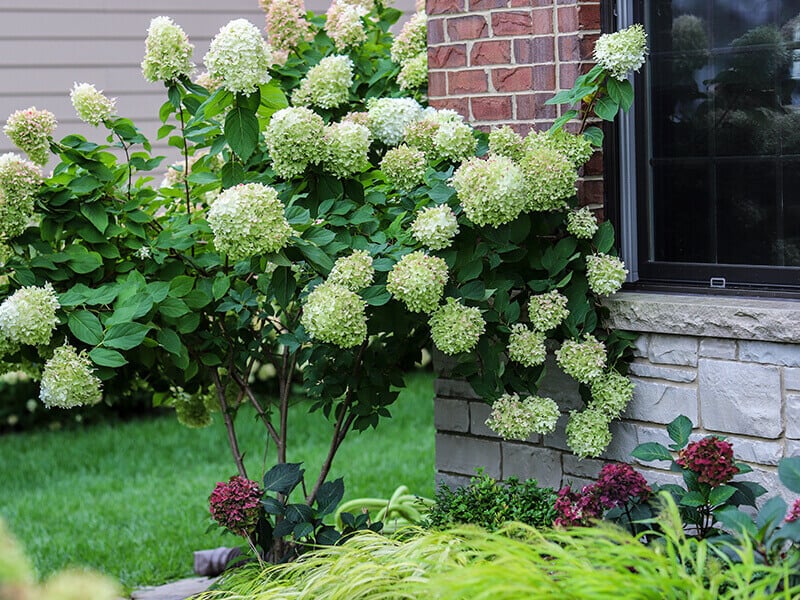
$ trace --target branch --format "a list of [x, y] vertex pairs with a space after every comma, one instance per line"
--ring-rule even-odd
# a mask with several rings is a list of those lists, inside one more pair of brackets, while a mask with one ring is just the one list
[[279, 380], [280, 398], [280, 433], [278, 447], [278, 464], [286, 463], [286, 453], [288, 422], [288, 413], [289, 397], [291, 390], [291, 378], [292, 380], [295, 364], [295, 356], [289, 352], [288, 347], [284, 347], [282, 362]]
[[247, 478], [247, 474], [240, 451], [233, 421], [229, 413], [227, 402], [225, 396], [225, 389], [220, 381], [218, 371], [214, 368], [212, 375], [217, 393], [221, 411], [224, 419], [230, 448], [239, 473], [242, 477]]
[[248, 385], [244, 382], [240, 376], [234, 371], [232, 375], [234, 379], [244, 393], [250, 400], [264, 423], [269, 432], [269, 434], [276, 446], [279, 445], [279, 435], [270, 421], [268, 416]]

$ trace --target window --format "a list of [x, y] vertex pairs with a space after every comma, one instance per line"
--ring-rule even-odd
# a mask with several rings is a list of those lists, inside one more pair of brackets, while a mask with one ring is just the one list
[[637, 78], [638, 93], [635, 114], [624, 119], [620, 129], [620, 220], [626, 239], [622, 249], [636, 279], [644, 283], [733, 288], [800, 288], [800, 0], [630, 0], [617, 6], [618, 26], [643, 21], [649, 34], [650, 58], [642, 75]]

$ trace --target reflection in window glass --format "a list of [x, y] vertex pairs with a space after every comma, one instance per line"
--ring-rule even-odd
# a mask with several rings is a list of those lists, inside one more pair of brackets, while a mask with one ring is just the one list
[[644, 3], [651, 48], [648, 99], [650, 107], [648, 130], [650, 144], [649, 177], [651, 196], [647, 210], [650, 225], [649, 260], [656, 261], [735, 265], [800, 266], [800, 59], [800, 0], [659, 0]]

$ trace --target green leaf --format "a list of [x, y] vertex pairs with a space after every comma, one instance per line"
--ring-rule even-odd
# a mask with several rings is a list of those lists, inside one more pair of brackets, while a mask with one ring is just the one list
[[674, 449], [677, 450], [681, 449], [687, 445], [692, 431], [692, 423], [690, 419], [684, 415], [680, 415], [670, 423], [667, 425], [667, 432], [669, 436], [675, 443]]
[[303, 477], [304, 470], [300, 468], [302, 463], [284, 463], [273, 466], [264, 476], [263, 485], [265, 490], [287, 495], [299, 484]]
[[691, 491], [686, 494], [681, 498], [680, 503], [681, 505], [691, 507], [697, 507], [704, 506], [706, 503], [705, 499], [701, 493], [697, 491]]
[[68, 320], [68, 326], [73, 335], [78, 339], [88, 345], [94, 346], [99, 344], [103, 338], [103, 328], [98, 317], [89, 311], [81, 310], [70, 313]]
[[279, 267], [272, 273], [271, 285], [273, 292], [278, 303], [281, 307], [287, 307], [292, 300], [296, 287], [296, 283], [293, 272], [288, 267]]
[[619, 81], [612, 77], [608, 77], [606, 84], [609, 95], [613, 101], [620, 105], [624, 111], [628, 111], [632, 105], [634, 97], [634, 92], [631, 83], [627, 80]]
[[266, 513], [272, 515], [283, 515], [285, 511], [285, 506], [276, 499], [270, 496], [264, 496], [261, 501], [263, 507]]
[[186, 314], [190, 311], [186, 303], [178, 298], [169, 297], [160, 302], [158, 309], [160, 313], [166, 317], [173, 318], [177, 318]]
[[212, 287], [212, 293], [215, 300], [218, 300], [224, 296], [227, 292], [230, 287], [230, 281], [228, 277], [223, 275], [220, 272], [214, 280]]
[[157, 340], [160, 346], [172, 354], [180, 355], [183, 347], [183, 345], [177, 333], [171, 329], [166, 328], [160, 330], [157, 335]]
[[333, 267], [333, 260], [321, 249], [315, 245], [303, 241], [302, 243], [296, 243], [297, 246], [309, 262], [320, 271], [322, 275], [327, 275]]
[[292, 532], [293, 537], [296, 541], [307, 537], [313, 534], [314, 528], [312, 523], [306, 522], [296, 524]]
[[114, 350], [99, 347], [89, 351], [89, 356], [96, 365], [104, 367], [116, 368], [126, 365], [127, 361], [122, 354]]
[[721, 485], [712, 489], [709, 494], [708, 503], [713, 506], [724, 504], [729, 499], [736, 493], [737, 489], [727, 485]]
[[313, 519], [313, 510], [305, 504], [291, 504], [286, 507], [285, 518], [296, 524], [307, 523]]
[[140, 345], [146, 336], [150, 328], [143, 324], [136, 322], [131, 322], [114, 325], [107, 331], [103, 342], [103, 346], [123, 350], [128, 350]]
[[789, 457], [781, 460], [778, 465], [778, 474], [780, 479], [784, 486], [794, 493], [800, 493], [800, 457]]
[[80, 211], [92, 224], [101, 234], [105, 232], [109, 222], [108, 215], [102, 202], [94, 202], [90, 203], [82, 203], [80, 206]]
[[385, 288], [385, 286], [379, 285], [373, 285], [366, 288], [360, 292], [361, 297], [371, 306], [382, 306], [389, 302], [391, 295]]
[[71, 245], [65, 250], [65, 254], [69, 257], [68, 262], [69, 267], [76, 273], [85, 274], [92, 272], [102, 266], [103, 260], [100, 254], [96, 252], [89, 252], [84, 246], [76, 245]]
[[595, 126], [591, 126], [586, 129], [583, 134], [583, 137], [587, 139], [591, 144], [597, 148], [602, 147], [604, 139], [604, 132], [600, 128]]
[[221, 179], [223, 188], [228, 188], [233, 187], [243, 182], [246, 174], [243, 165], [236, 160], [231, 160], [223, 165], [221, 172]]
[[661, 444], [656, 442], [649, 442], [637, 446], [631, 453], [632, 456], [645, 462], [661, 460], [670, 461], [672, 460], [672, 456], [669, 450]]
[[563, 126], [565, 124], [572, 119], [578, 116], [578, 111], [574, 110], [569, 110], [556, 120], [548, 131], [550, 133], [554, 133], [560, 130]]
[[344, 485], [343, 480], [341, 477], [331, 482], [326, 482], [321, 485], [316, 496], [317, 510], [317, 514], [320, 518], [326, 515], [333, 513], [336, 508], [341, 501], [344, 495]]
[[606, 221], [599, 226], [599, 227], [593, 238], [593, 242], [598, 252], [605, 253], [609, 252], [612, 248], [615, 240], [613, 226], [610, 221]]
[[227, 115], [225, 122], [224, 132], [226, 140], [231, 149], [245, 162], [250, 157], [258, 145], [259, 133], [258, 119], [253, 111], [241, 106], [234, 106]]
[[595, 104], [594, 111], [597, 116], [606, 121], [613, 121], [619, 111], [619, 104], [609, 97], [605, 96], [598, 99]]
[[88, 194], [104, 185], [98, 179], [90, 175], [85, 175], [71, 180], [67, 187], [77, 195], [81, 195]]
[[193, 289], [195, 281], [194, 277], [182, 275], [175, 278], [169, 283], [169, 295], [178, 298], [185, 296]]
[[757, 529], [751, 517], [737, 508], [732, 506], [728, 506], [724, 508], [714, 512], [714, 516], [725, 528], [735, 533], [740, 535], [744, 533], [751, 536], [757, 535]]

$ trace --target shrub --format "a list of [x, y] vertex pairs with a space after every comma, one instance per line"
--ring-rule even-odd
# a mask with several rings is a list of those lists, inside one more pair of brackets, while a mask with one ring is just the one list
[[524, 483], [513, 477], [504, 482], [498, 482], [479, 470], [478, 476], [472, 478], [470, 484], [453, 490], [443, 485], [437, 491], [434, 504], [427, 515], [425, 525], [430, 528], [441, 529], [460, 524], [471, 524], [483, 527], [490, 531], [496, 530], [505, 523], [514, 521], [537, 527], [550, 527], [556, 516], [555, 506], [556, 495], [552, 488], [539, 487], [536, 480], [528, 479]]

